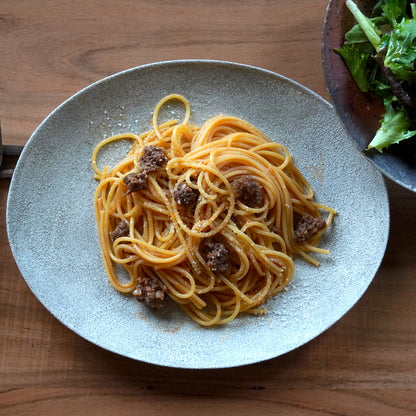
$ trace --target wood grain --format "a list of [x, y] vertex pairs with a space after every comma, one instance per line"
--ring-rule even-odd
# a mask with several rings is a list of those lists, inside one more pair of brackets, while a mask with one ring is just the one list
[[[1, 66], [0, 81], [1, 114], [4, 142], [23, 144], [42, 119], [61, 102], [80, 89], [101, 78], [124, 69], [156, 61], [192, 58], [229, 60], [263, 67], [293, 78], [320, 93], [326, 95], [320, 59], [320, 41], [325, 5], [324, 1], [314, 1], [313, 7], [308, 6], [309, 0], [287, 2], [275, 1], [196, 1], [192, 0], [176, 1], [133, 0], [79, 1], [2, 1], [0, 5]], [[302, 55], [302, 60], [293, 59]]]
[[[416, 195], [387, 181], [391, 207], [390, 239], [382, 265], [370, 287], [354, 308], [321, 336], [292, 352], [269, 361], [239, 368], [203, 371], [170, 369], [133, 361], [101, 349], [70, 331], [45, 310], [30, 291], [14, 263], [7, 239], [5, 216], [8, 181], [1, 181], [0, 189], [0, 415], [159, 415], [223, 415], [231, 413], [269, 415], [416, 415], [416, 311], [414, 306], [416, 297]], [[221, 59], [254, 65], [278, 72], [303, 84], [328, 99], [321, 66], [320, 42], [322, 26], [327, 2], [322, 0], [239, 0], [192, 0], [160, 1], [142, 0], [70, 1], [0, 0], [0, 114], [4, 143], [24, 144], [37, 126], [50, 111], [78, 90], [103, 77], [127, 68], [156, 61], [186, 58]]]

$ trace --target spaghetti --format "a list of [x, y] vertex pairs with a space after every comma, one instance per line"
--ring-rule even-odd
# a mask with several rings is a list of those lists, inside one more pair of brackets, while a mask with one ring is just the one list
[[[187, 314], [200, 325], [207, 326], [228, 323], [242, 312], [262, 313], [261, 305], [288, 285], [294, 274], [293, 255], [300, 255], [313, 264], [319, 265], [310, 252], [329, 253], [318, 246], [321, 237], [330, 224], [335, 211], [314, 201], [313, 189], [294, 165], [290, 154], [285, 147], [268, 139], [261, 131], [242, 119], [220, 115], [213, 117], [200, 126], [190, 124], [190, 105], [184, 97], [174, 94], [166, 97], [157, 104], [153, 116], [153, 129], [140, 135], [122, 134], [101, 141], [92, 152], [92, 164], [98, 184], [94, 199], [99, 238], [106, 270], [110, 283], [121, 293], [132, 293], [140, 300], [157, 307], [161, 305], [166, 294], [184, 309]], [[111, 142], [127, 139], [133, 141], [130, 152], [111, 169], [107, 166], [101, 171], [97, 164], [97, 155], [102, 148]], [[158, 118], [161, 107], [171, 100], [181, 100], [187, 112], [182, 123], [174, 120], [159, 124]], [[121, 265], [129, 277], [123, 280], [117, 270]], [[321, 218], [321, 211], [328, 213], [325, 220]]]

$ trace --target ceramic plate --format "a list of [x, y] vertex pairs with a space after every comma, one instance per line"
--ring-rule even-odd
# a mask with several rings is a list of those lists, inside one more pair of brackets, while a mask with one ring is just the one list
[[[53, 315], [74, 332], [103, 348], [133, 359], [165, 366], [187, 368], [221, 368], [249, 364], [279, 356], [313, 339], [337, 321], [357, 302], [372, 280], [383, 258], [388, 237], [389, 209], [386, 189], [382, 176], [360, 153], [347, 136], [331, 105], [310, 90], [280, 75], [258, 68], [227, 62], [193, 60], [156, 63], [128, 70], [100, 81], [77, 93], [51, 113], [34, 132], [21, 155], [11, 182], [7, 206], [7, 227], [11, 247], [21, 273], [36, 297]], [[211, 116], [221, 113], [241, 117], [257, 126], [271, 138], [284, 144], [291, 152], [297, 165], [315, 189], [317, 200], [335, 208], [339, 212], [320, 245], [330, 250], [330, 255], [318, 255], [321, 265], [318, 269], [299, 258], [295, 261], [296, 273], [288, 288], [266, 304], [269, 313], [263, 316], [242, 316], [225, 326], [206, 329], [198, 326], [173, 304], [154, 313], [133, 298], [120, 295], [108, 283], [102, 262], [93, 209], [93, 195], [96, 185], [90, 163], [91, 151], [103, 137], [124, 132], [140, 132], [149, 128], [153, 108], [160, 99], [171, 93], [180, 93], [187, 97], [192, 107], [191, 122], [202, 123]], [[107, 151], [107, 161], [124, 156], [126, 149], [117, 145]], [[165, 115], [180, 117], [182, 109], [172, 105]]]

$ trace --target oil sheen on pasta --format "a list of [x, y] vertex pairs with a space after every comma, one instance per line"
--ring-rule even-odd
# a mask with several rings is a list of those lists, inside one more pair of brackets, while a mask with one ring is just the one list
[[[152, 129], [140, 135], [123, 134], [100, 141], [92, 155], [92, 163], [98, 184], [94, 198], [96, 217], [102, 254], [109, 281], [119, 292], [130, 293], [151, 306], [160, 307], [169, 298], [175, 302], [198, 324], [208, 326], [228, 323], [243, 312], [260, 313], [265, 310], [259, 306], [288, 286], [294, 274], [293, 255], [299, 255], [318, 267], [318, 262], [311, 256], [311, 252], [328, 253], [317, 245], [331, 222], [335, 212], [332, 208], [315, 203], [313, 189], [294, 165], [289, 151], [282, 145], [272, 141], [254, 126], [239, 118], [220, 115], [211, 118], [201, 126], [190, 124], [190, 105], [182, 95], [174, 94], [163, 98], [154, 109]], [[107, 166], [100, 170], [97, 164], [97, 155], [102, 148], [113, 141], [130, 139], [132, 144], [130, 152], [112, 168]], [[158, 124], [159, 111], [169, 100], [181, 100], [187, 112], [182, 122], [174, 120]], [[124, 267], [130, 280], [121, 279], [117, 274], [117, 267]]]

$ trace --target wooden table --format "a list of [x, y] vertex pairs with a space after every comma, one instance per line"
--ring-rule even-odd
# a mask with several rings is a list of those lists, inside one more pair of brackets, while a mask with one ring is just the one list
[[[412, 415], [416, 414], [416, 214], [416, 195], [387, 181], [391, 208], [391, 226], [389, 243], [383, 263], [368, 290], [351, 311], [322, 335], [290, 353], [266, 362], [239, 368], [200, 371], [165, 368], [134, 361], [100, 349], [67, 329], [44, 308], [27, 287], [15, 264], [7, 241], [5, 216], [8, 181], [2, 179], [0, 186], [0, 415], [213, 415], [252, 415]], [[283, 74], [303, 84], [329, 100], [321, 65], [321, 32], [327, 1], [321, 0], [104, 0], [44, 0], [0, 0], [0, 106], [3, 142], [11, 144], [24, 144], [38, 124], [59, 104], [78, 90], [103, 77], [127, 68], [157, 61], [187, 58], [209, 58], [252, 64]]]

